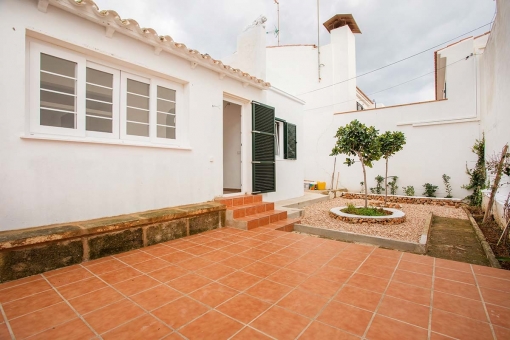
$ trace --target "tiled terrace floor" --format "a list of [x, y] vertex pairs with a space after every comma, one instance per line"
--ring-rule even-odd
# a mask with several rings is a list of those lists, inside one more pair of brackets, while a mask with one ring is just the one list
[[365, 246], [339, 242], [261, 228], [250, 231], [223, 228], [198, 235], [50, 272], [0, 285], [1, 318], [0, 339], [86, 339], [93, 338], [116, 339], [270, 339], [450, 339], [510, 339], [510, 272]]

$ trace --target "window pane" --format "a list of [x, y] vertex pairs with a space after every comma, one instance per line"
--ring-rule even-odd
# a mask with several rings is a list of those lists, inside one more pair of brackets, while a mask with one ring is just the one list
[[127, 120], [129, 121], [133, 121], [145, 123], [149, 124], [149, 113], [148, 111], [144, 111], [131, 108], [127, 108]]
[[51, 108], [75, 112], [75, 97], [71, 95], [68, 95], [50, 92], [45, 91], [41, 89], [40, 94], [40, 106], [46, 108]]
[[129, 106], [147, 110], [149, 109], [149, 98], [143, 97], [128, 93], [127, 96], [127, 106]]
[[40, 72], [40, 87], [45, 89], [72, 94], [75, 94], [75, 80], [63, 77], [57, 75], [49, 74], [44, 72]]
[[86, 87], [86, 96], [88, 99], [92, 99], [97, 100], [108, 102], [112, 102], [112, 89], [109, 89], [89, 84], [87, 84]]
[[76, 114], [50, 110], [42, 109], [40, 111], [40, 124], [46, 126], [60, 127], [64, 128], [68, 128], [75, 129], [75, 115]]
[[174, 139], [175, 139], [176, 130], [174, 127], [170, 127], [160, 126], [158, 124], [157, 129], [157, 137], [161, 138]]
[[171, 126], [175, 127], [175, 115], [160, 113], [158, 111], [157, 116], [157, 124]]
[[147, 84], [133, 80], [129, 79], [127, 81], [127, 91], [129, 92], [147, 96], [149, 96], [149, 84]]
[[171, 113], [175, 114], [175, 103], [157, 99], [157, 111]]
[[164, 87], [158, 86], [157, 89], [157, 97], [163, 99], [168, 100], [175, 101], [175, 97], [176, 91]]
[[127, 122], [127, 131], [126, 131], [128, 135], [132, 135], [148, 137], [149, 135], [149, 125]]
[[86, 103], [86, 114], [89, 115], [101, 116], [105, 117], [112, 118], [112, 104], [109, 104], [87, 100]]
[[87, 116], [86, 119], [86, 130], [89, 131], [103, 132], [110, 133], [112, 132], [112, 120], [110, 119], [97, 118], [95, 117]]
[[76, 63], [63, 59], [55, 57], [42, 53], [41, 54], [41, 70], [59, 74], [75, 78]]
[[112, 74], [96, 70], [91, 68], [87, 68], [86, 71], [87, 82], [95, 84], [112, 88], [113, 86], [113, 76]]

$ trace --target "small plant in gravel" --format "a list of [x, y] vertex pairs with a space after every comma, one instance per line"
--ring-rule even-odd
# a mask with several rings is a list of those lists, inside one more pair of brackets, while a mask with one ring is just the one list
[[[357, 120], [353, 120], [348, 124], [339, 128], [335, 136], [336, 140], [334, 148], [332, 150], [331, 156], [335, 156], [339, 154], [345, 154], [348, 156], [356, 156], [361, 164], [363, 172], [363, 179], [365, 190], [365, 202], [364, 206], [368, 208], [368, 202], [366, 172], [366, 167], [372, 167], [374, 162], [381, 158], [380, 146], [378, 136], [378, 131], [374, 126], [368, 127]], [[355, 163], [355, 159], [348, 157], [344, 163], [350, 166]]]
[[370, 188], [371, 193], [374, 194], [382, 194], [383, 190], [384, 192], [385, 190], [382, 186], [382, 182], [384, 181], [384, 177], [383, 177], [379, 175], [375, 177], [376, 183], [376, 187], [374, 188]]
[[442, 175], [442, 176], [445, 187], [446, 193], [447, 191], [447, 196], [444, 198], [452, 198], [453, 196], [451, 195], [452, 191], [452, 188], [450, 182], [451, 177], [445, 174]]
[[425, 190], [423, 194], [424, 195], [427, 197], [436, 197], [435, 194], [438, 188], [438, 186], [433, 185], [429, 183], [426, 183], [422, 186], [426, 189]]
[[403, 187], [403, 190], [406, 196], [413, 196], [415, 195], [415, 191], [414, 186], [405, 186], [407, 187]]
[[468, 190], [473, 190], [472, 194], [465, 198], [469, 201], [469, 205], [474, 206], [480, 207], [482, 202], [482, 191], [486, 186], [486, 180], [485, 157], [485, 140], [484, 135], [481, 140], [477, 140], [472, 148], [472, 152], [478, 156], [475, 167], [473, 169], [469, 169], [466, 163], [466, 172], [470, 177], [470, 183], [461, 187]]
[[392, 213], [381, 208], [366, 207], [362, 207], [358, 208], [352, 204], [348, 204], [348, 206], [340, 211], [349, 214], [365, 216], [384, 216], [391, 215]]
[[396, 185], [398, 177], [399, 176], [389, 176], [393, 178], [392, 179], [388, 184], [390, 188], [390, 194], [392, 195], [396, 195], [397, 193], [397, 189], [400, 188]]
[[401, 151], [406, 143], [406, 139], [404, 133], [397, 131], [392, 132], [388, 131], [379, 136], [379, 140], [380, 148], [381, 153], [386, 162], [385, 179], [385, 194], [384, 203], [388, 202], [387, 201], [388, 187], [388, 161], [390, 157]]

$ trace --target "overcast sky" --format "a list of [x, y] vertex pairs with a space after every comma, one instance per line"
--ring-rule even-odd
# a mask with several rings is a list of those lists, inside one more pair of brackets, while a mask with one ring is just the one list
[[[321, 45], [329, 43], [329, 34], [321, 24], [335, 14], [352, 13], [362, 33], [356, 35], [357, 75], [363, 73], [432, 47], [488, 23], [494, 18], [495, 1], [489, 0], [320, 0]], [[95, 0], [100, 9], [114, 9], [124, 18], [135, 18], [142, 27], [153, 27], [161, 35], [170, 35], [173, 39], [201, 52], [210, 54], [213, 58], [220, 59], [236, 51], [236, 36], [248, 25], [262, 13], [268, 18], [266, 25], [267, 31], [273, 31], [277, 21], [277, 7], [272, 0]], [[378, 102], [390, 105], [434, 99], [434, 79], [433, 74], [384, 92], [372, 95], [370, 94], [415, 78], [433, 70], [433, 49], [409, 60], [377, 72], [358, 78], [358, 86], [367, 94]], [[317, 40], [316, 0], [280, 0], [280, 44], [315, 44]], [[276, 45], [276, 37], [271, 32], [267, 36], [267, 45]], [[489, 30], [490, 26], [486, 26], [465, 36], [482, 34]]]

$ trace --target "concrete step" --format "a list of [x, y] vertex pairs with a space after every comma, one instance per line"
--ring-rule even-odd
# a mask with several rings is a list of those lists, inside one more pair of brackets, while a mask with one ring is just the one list
[[233, 206], [231, 207], [227, 207], [226, 216], [227, 220], [232, 220], [236, 218], [240, 218], [260, 213], [265, 213], [263, 212], [274, 210], [274, 203], [270, 202], [271, 203], [265, 202], [255, 202], [257, 203], [246, 204]]
[[265, 212], [234, 219], [231, 221], [232, 225], [231, 226], [239, 229], [248, 230], [260, 227], [287, 219], [287, 213], [284, 211], [274, 210]]

